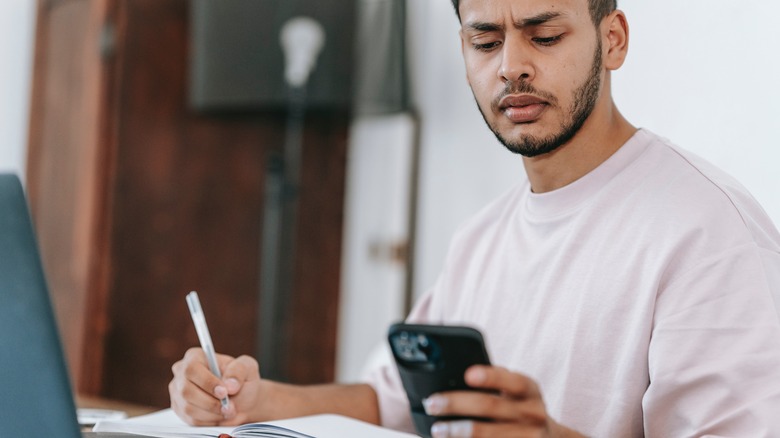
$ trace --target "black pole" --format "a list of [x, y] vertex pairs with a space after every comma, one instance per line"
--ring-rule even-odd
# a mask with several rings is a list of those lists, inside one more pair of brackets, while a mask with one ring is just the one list
[[256, 350], [263, 377], [287, 382], [288, 351], [286, 347], [290, 338], [290, 304], [294, 288], [294, 269], [297, 220], [306, 96], [305, 86], [289, 87], [289, 103], [284, 146], [281, 151], [274, 151], [269, 158], [265, 178], [265, 196], [261, 242], [259, 318]]

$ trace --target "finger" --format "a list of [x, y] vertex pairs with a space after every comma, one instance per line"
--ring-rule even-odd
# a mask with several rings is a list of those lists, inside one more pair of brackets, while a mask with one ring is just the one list
[[169, 391], [172, 399], [175, 398], [185, 400], [189, 403], [204, 409], [211, 409], [219, 403], [219, 397], [215, 396], [212, 391], [205, 390], [188, 378], [186, 373], [182, 372], [171, 380], [169, 387]]
[[203, 410], [195, 406], [188, 404], [182, 404], [178, 401], [172, 400], [171, 407], [174, 412], [184, 421], [188, 424], [195, 426], [211, 426], [218, 425], [223, 420], [221, 416], [217, 415], [211, 411]]
[[456, 420], [447, 422], [438, 422], [434, 424], [431, 430], [431, 434], [433, 438], [470, 438], [493, 437], [511, 437], [515, 438], [534, 437], [544, 436], [542, 428], [534, 426], [521, 425], [517, 425], [509, 423], [494, 423], [466, 420]]
[[171, 406], [174, 411], [180, 417], [189, 424], [198, 425], [212, 425], [216, 424], [223, 419], [220, 410], [219, 401], [193, 384], [181, 378], [175, 378], [169, 384], [169, 390], [171, 401]]
[[[193, 383], [196, 386], [216, 398], [220, 398], [225, 396], [225, 388], [221, 380], [212, 373], [209, 367], [203, 350], [199, 348], [191, 348], [187, 352], [182, 360], [175, 363], [172, 368], [174, 378], [180, 378]], [[216, 388], [221, 387], [221, 389]]]
[[533, 380], [521, 374], [510, 371], [506, 368], [493, 366], [475, 365], [466, 370], [464, 378], [468, 385], [475, 388], [486, 389], [492, 389], [516, 398], [540, 398], [541, 396], [539, 388]]
[[471, 438], [473, 435], [473, 421], [469, 420], [457, 420], [459, 421], [441, 422], [434, 423], [431, 429], [431, 434], [432, 438]]
[[549, 436], [546, 429], [545, 425], [533, 424], [535, 425], [508, 423], [495, 423], [474, 421], [472, 425], [472, 438], [494, 437], [537, 438], [545, 436]]
[[228, 391], [223, 383], [211, 371], [207, 364], [206, 356], [201, 348], [191, 348], [186, 353], [183, 359], [172, 366], [174, 377], [170, 387], [173, 400], [175, 392], [180, 398], [179, 404], [188, 408], [196, 408], [218, 414], [221, 409], [221, 404], [217, 401], [227, 396]]
[[242, 355], [235, 359], [225, 363], [223, 370], [223, 379], [229, 394], [232, 395], [238, 393], [245, 382], [260, 379], [258, 362], [250, 356]]
[[227, 365], [233, 361], [237, 359], [236, 358], [229, 355], [222, 354], [218, 353], [217, 352], [215, 357], [220, 370], [224, 375], [224, 369], [225, 371]]
[[501, 395], [476, 391], [453, 391], [444, 393], [436, 394], [424, 400], [424, 406], [427, 414], [437, 416], [460, 416], [482, 418], [502, 422], [511, 422], [525, 424], [543, 424], [547, 419], [546, 409], [540, 398], [524, 399], [515, 399]]

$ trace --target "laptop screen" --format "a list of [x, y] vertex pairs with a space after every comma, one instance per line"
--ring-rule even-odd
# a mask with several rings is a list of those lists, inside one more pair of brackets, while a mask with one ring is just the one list
[[81, 437], [67, 371], [45, 279], [22, 187], [16, 175], [0, 174], [0, 386], [2, 390], [0, 397], [0, 436], [56, 437], [75, 438]]

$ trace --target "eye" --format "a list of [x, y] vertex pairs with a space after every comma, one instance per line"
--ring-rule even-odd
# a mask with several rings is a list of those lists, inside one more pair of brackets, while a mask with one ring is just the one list
[[532, 38], [532, 41], [537, 44], [543, 46], [552, 46], [558, 43], [562, 38], [563, 34], [551, 37], [536, 37]]
[[491, 51], [501, 45], [501, 41], [491, 41], [493, 42], [483, 43], [475, 43], [472, 45], [474, 49], [480, 51], [487, 52]]

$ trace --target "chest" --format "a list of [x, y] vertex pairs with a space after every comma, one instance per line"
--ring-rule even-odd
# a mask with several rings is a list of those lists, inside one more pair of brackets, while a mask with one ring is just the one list
[[443, 284], [443, 313], [454, 322], [465, 322], [483, 329], [494, 361], [521, 371], [536, 372], [549, 369], [549, 364], [564, 361], [587, 361], [597, 368], [629, 349], [632, 354], [646, 350], [652, 328], [654, 305], [666, 258], [660, 246], [645, 238], [636, 239], [641, 230], [621, 229], [619, 221], [610, 222], [601, 217], [597, 220], [585, 220], [547, 224], [522, 224], [485, 235], [454, 261]]

